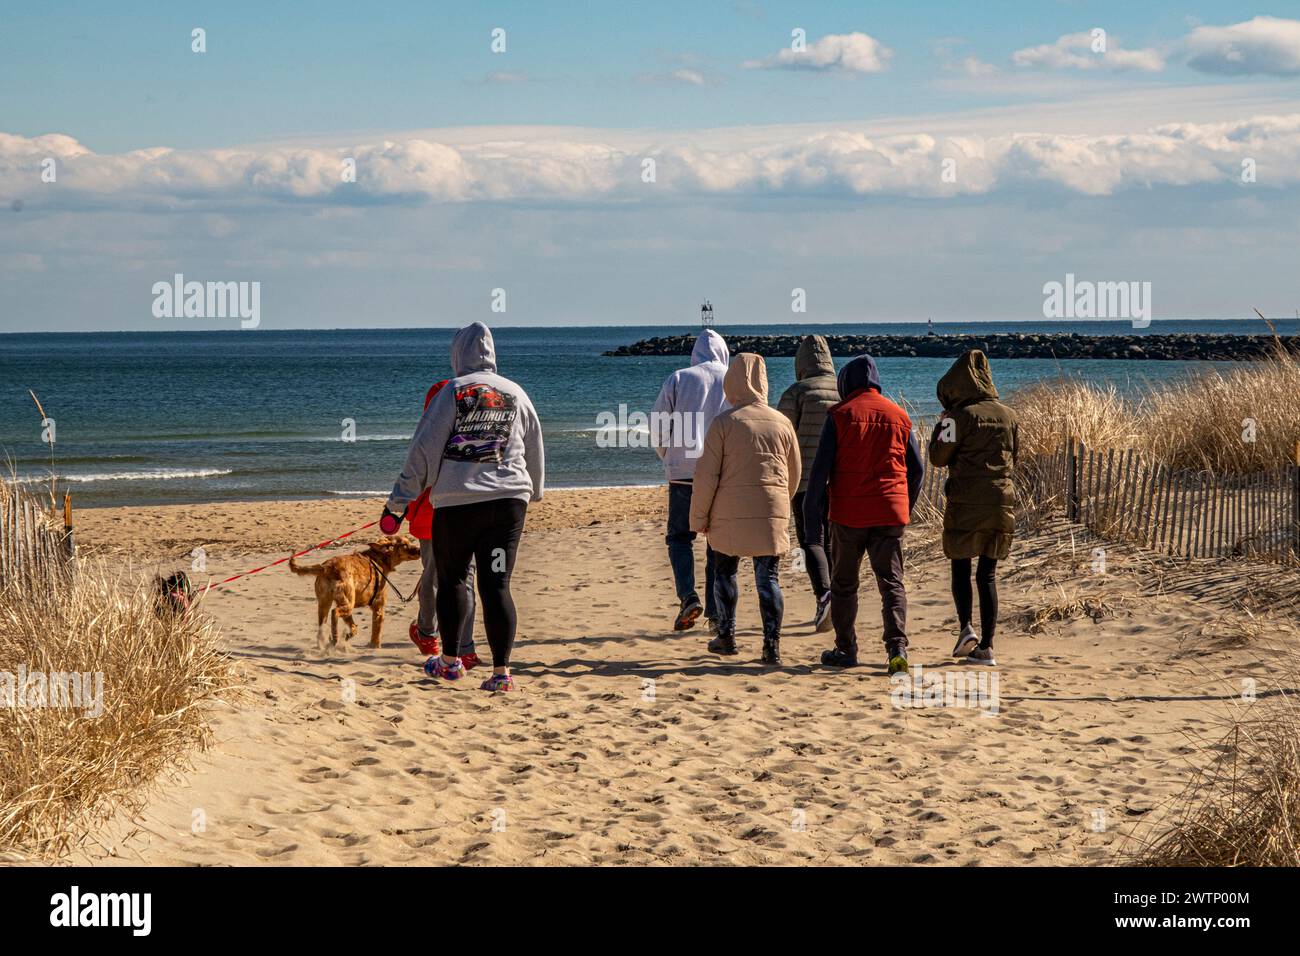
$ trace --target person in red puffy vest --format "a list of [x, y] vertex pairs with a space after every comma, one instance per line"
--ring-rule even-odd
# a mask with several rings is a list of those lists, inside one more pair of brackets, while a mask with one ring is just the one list
[[883, 636], [890, 675], [907, 670], [906, 597], [901, 539], [920, 491], [924, 462], [909, 417], [903, 409], [882, 395], [875, 360], [865, 354], [852, 360], [838, 373], [837, 388], [842, 401], [828, 409], [804, 500], [804, 525], [810, 544], [821, 544], [823, 518], [828, 519], [831, 538], [831, 613], [836, 647], [821, 654], [823, 665], [846, 668], [858, 664], [856, 624], [860, 569], [864, 556], [869, 560], [882, 600]]
[[[422, 565], [422, 573], [417, 590], [419, 605], [417, 620], [410, 624], [410, 637], [424, 655], [432, 656], [440, 653], [436, 612], [436, 563], [432, 539], [433, 506], [430, 502], [430, 489], [425, 488], [407, 512], [409, 532], [419, 540]], [[465, 669], [471, 669], [480, 662], [473, 643], [474, 597], [474, 566], [471, 562], [467, 580], [468, 612], [463, 621], [458, 655]], [[424, 402], [425, 409], [449, 380], [445, 379], [436, 383], [428, 390]]]

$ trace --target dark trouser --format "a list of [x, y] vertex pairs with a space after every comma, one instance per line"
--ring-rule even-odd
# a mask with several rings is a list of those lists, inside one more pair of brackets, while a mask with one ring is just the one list
[[[690, 530], [690, 506], [693, 487], [691, 483], [671, 482], [669, 486], [668, 518], [666, 540], [670, 562], [673, 571], [677, 596], [680, 602], [691, 596], [698, 596], [695, 586], [695, 567], [693, 543], [697, 535]], [[714, 596], [715, 568], [715, 553], [706, 543], [705, 617], [716, 620], [717, 615]]]
[[[998, 614], [998, 598], [996, 582], [997, 559], [981, 555], [978, 559], [975, 577], [979, 595], [981, 641], [979, 646], [987, 649], [992, 647]], [[971, 583], [971, 559], [953, 559], [952, 563], [952, 591], [960, 628], [964, 628], [972, 622], [973, 598]]]
[[510, 582], [528, 504], [520, 499], [495, 499], [463, 505], [438, 507], [434, 512], [432, 542], [437, 556], [437, 613], [445, 656], [458, 656], [460, 638], [467, 618], [472, 619], [468, 581], [471, 561], [477, 565], [478, 592], [482, 605], [485, 630], [492, 653], [494, 667], [508, 666], [517, 626], [517, 613], [510, 590]]
[[[419, 603], [417, 626], [423, 636], [432, 636], [436, 630], [436, 587], [437, 564], [435, 550], [431, 539], [420, 539], [422, 573], [417, 591]], [[463, 655], [476, 652], [473, 639], [474, 599], [474, 567], [471, 562], [467, 577], [467, 588], [468, 606], [459, 635], [459, 653]]]
[[[803, 552], [807, 572], [816, 597], [820, 598], [830, 590], [830, 574], [826, 547], [822, 544], [809, 544], [807, 540], [803, 510], [805, 492], [800, 491], [793, 497], [792, 504], [794, 515], [797, 541]], [[823, 517], [823, 541], [829, 543], [830, 539], [827, 521]]]
[[[779, 586], [780, 556], [759, 556], [752, 559], [763, 627], [764, 638], [779, 639], [783, 615], [783, 596]], [[738, 603], [738, 587], [737, 576], [740, 558], [715, 552], [714, 587], [719, 635], [734, 636], [736, 611]]]
[[857, 615], [860, 566], [865, 555], [869, 560], [882, 601], [883, 640], [888, 650], [907, 648], [906, 623], [907, 601], [903, 577], [904, 569], [902, 549], [903, 526], [854, 528], [832, 522], [830, 526], [832, 545], [831, 615], [836, 635], [836, 645], [839, 650], [857, 656], [857, 637], [855, 625]]

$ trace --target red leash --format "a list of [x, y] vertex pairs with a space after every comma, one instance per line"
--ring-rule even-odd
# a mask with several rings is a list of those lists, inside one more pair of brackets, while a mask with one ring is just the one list
[[261, 567], [255, 568], [232, 576], [222, 581], [208, 584], [202, 591], [200, 597], [212, 588], [220, 587], [245, 576], [251, 575], [286, 562], [295, 557], [300, 557], [334, 542], [339, 541], [379, 524], [379, 519], [351, 530], [334, 538], [332, 538]]

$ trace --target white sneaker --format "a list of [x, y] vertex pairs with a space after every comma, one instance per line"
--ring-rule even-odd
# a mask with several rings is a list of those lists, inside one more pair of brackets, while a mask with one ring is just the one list
[[813, 624], [815, 633], [823, 633], [833, 629], [830, 612], [831, 608], [831, 596], [829, 592], [818, 599]]
[[952, 657], [962, 657], [969, 654], [978, 647], [979, 640], [971, 625], [967, 624], [963, 629], [952, 652]]

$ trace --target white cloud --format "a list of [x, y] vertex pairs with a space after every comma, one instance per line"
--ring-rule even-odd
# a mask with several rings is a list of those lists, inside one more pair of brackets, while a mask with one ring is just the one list
[[479, 81], [466, 81], [472, 85], [495, 86], [509, 86], [528, 82], [529, 78], [527, 73], [515, 71], [490, 71]]
[[1104, 52], [1094, 51], [1095, 41], [1091, 30], [1060, 36], [1054, 43], [1025, 48], [1012, 53], [1012, 62], [1020, 66], [1065, 69], [1152, 72], [1161, 72], [1165, 66], [1164, 54], [1153, 48], [1130, 50], [1124, 49], [1110, 36], [1105, 37]]
[[693, 68], [682, 67], [663, 73], [648, 73], [640, 74], [637, 78], [638, 83], [649, 85], [682, 85], [698, 87], [704, 87], [711, 84], [710, 79], [701, 71]]
[[1259, 74], [1300, 75], [1300, 21], [1264, 16], [1258, 16], [1250, 20], [1227, 26], [1202, 26], [1193, 30], [1184, 40], [1184, 46], [1189, 56], [1188, 65], [1201, 72], [1230, 75]]
[[[1243, 157], [1256, 160], [1261, 187], [1300, 184], [1300, 112], [1228, 122], [1163, 124], [1140, 132], [1092, 133], [1033, 131], [979, 135], [914, 132], [879, 135], [846, 128], [713, 130], [703, 134], [586, 130], [567, 138], [528, 138], [524, 131], [510, 130], [511, 137], [453, 144], [418, 138], [327, 149], [304, 146], [182, 151], [159, 148], [114, 155], [95, 154], [68, 136], [21, 137], [0, 134], [0, 180], [9, 186], [2, 200], [23, 199], [30, 210], [103, 208], [190, 209], [216, 213], [259, 205], [307, 202], [322, 208], [380, 204], [618, 200], [655, 204], [682, 196], [834, 193], [929, 198], [1048, 186], [1087, 195], [1106, 195], [1131, 188], [1237, 183]], [[41, 183], [41, 160], [56, 157], [58, 183]], [[942, 183], [939, 169], [946, 158], [957, 160], [957, 182]], [[346, 158], [356, 159], [357, 182], [345, 184], [340, 173]], [[656, 159], [656, 182], [642, 182], [642, 160]]]
[[949, 69], [972, 78], [983, 78], [998, 75], [1000, 72], [999, 67], [981, 60], [974, 56], [967, 56], [956, 63], [947, 65]]
[[893, 52], [879, 41], [864, 33], [854, 32], [848, 34], [824, 36], [801, 51], [785, 48], [763, 59], [744, 61], [743, 66], [750, 69], [771, 69], [829, 71], [869, 74], [885, 71]]
[[965, 38], [957, 36], [942, 37], [933, 44], [933, 52], [945, 72], [958, 74], [973, 79], [987, 78], [999, 75], [1001, 71], [997, 66], [986, 62], [974, 55], [959, 56], [960, 51], [969, 45]]

